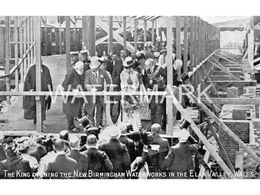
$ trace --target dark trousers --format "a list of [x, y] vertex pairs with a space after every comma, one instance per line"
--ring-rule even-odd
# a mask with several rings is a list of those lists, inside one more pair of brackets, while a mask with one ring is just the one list
[[161, 97], [158, 97], [158, 100], [155, 99], [157, 98], [153, 96], [151, 102], [150, 101], [151, 116], [151, 120], [152, 124], [157, 123], [161, 125], [162, 125], [163, 120], [162, 109], [161, 103], [160, 100], [161, 102]]

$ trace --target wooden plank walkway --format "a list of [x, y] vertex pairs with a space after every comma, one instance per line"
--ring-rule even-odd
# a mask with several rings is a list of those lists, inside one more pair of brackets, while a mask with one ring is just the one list
[[[31, 120], [24, 120], [23, 116], [22, 101], [22, 96], [12, 97], [12, 103], [10, 107], [9, 105], [8, 111], [0, 115], [0, 119], [6, 119], [10, 122], [6, 123], [0, 123], [0, 131], [36, 131], [36, 127]], [[67, 128], [66, 118], [64, 113], [62, 111], [62, 102], [61, 98], [57, 98], [57, 102], [53, 103], [51, 109], [47, 113], [46, 120], [44, 124], [47, 128], [47, 133], [51, 133], [58, 132], [63, 129]], [[66, 70], [65, 55], [55, 55], [53, 56], [48, 56], [43, 58], [43, 64], [47, 65], [50, 70], [51, 75], [53, 82], [54, 89], [56, 89], [57, 85], [61, 84], [66, 74]], [[19, 86], [21, 90], [24, 86]]]

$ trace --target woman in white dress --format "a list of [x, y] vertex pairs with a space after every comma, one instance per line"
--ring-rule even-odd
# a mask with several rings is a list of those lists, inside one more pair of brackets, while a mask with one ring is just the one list
[[124, 95], [124, 92], [137, 92], [142, 84], [142, 80], [140, 75], [137, 71], [132, 68], [133, 62], [132, 58], [131, 57], [127, 57], [123, 62], [124, 70], [121, 72], [120, 77], [121, 89], [123, 97], [122, 100], [122, 114], [123, 122], [128, 124], [132, 124], [134, 131], [138, 131], [141, 127], [141, 120], [139, 96], [135, 95]]

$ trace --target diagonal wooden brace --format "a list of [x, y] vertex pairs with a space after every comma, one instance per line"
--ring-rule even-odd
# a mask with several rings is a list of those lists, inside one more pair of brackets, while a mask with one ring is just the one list
[[[207, 60], [214, 66], [215, 66], [220, 69], [224, 72], [230, 75], [233, 79], [238, 80], [240, 80], [231, 73], [230, 72], [228, 69], [221, 64], [213, 57], [211, 59]], [[213, 61], [210, 60], [212, 59]]]
[[214, 120], [219, 127], [219, 129], [220, 129], [227, 133], [228, 137], [229, 136], [237, 143], [249, 154], [250, 154], [255, 161], [260, 164], [260, 159], [245, 143], [227, 126], [213, 113], [201, 102], [198, 99], [195, 95], [191, 93], [189, 89], [188, 90], [185, 86], [181, 86], [187, 91], [185, 92], [190, 92], [190, 94], [189, 94], [194, 100], [204, 111], [206, 113]]
[[224, 171], [226, 173], [228, 173], [229, 177], [233, 178], [234, 176], [230, 169], [228, 167], [223, 160], [211, 145], [207, 139], [196, 125], [182, 106], [178, 100], [177, 100], [172, 91], [170, 91], [170, 94], [173, 101], [174, 106], [175, 106], [182, 115], [191, 125], [190, 125], [193, 130], [205, 146], [206, 146], [210, 153], [215, 159]]

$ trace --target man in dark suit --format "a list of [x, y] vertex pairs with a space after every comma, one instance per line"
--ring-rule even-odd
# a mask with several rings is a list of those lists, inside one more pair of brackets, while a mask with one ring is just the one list
[[[194, 173], [192, 176], [190, 171], [194, 170], [194, 166], [193, 157], [195, 153], [198, 148], [197, 144], [189, 144], [187, 141], [190, 135], [187, 129], [182, 129], [178, 134], [179, 143], [174, 146], [171, 147], [169, 152], [164, 161], [162, 164], [162, 168], [163, 170], [167, 170], [173, 173], [176, 173], [174, 174], [178, 180], [182, 178], [185, 179], [194, 177]], [[176, 172], [181, 172], [182, 174], [181, 176], [177, 176]]]
[[73, 178], [74, 176], [74, 171], [77, 171], [78, 169], [77, 161], [67, 156], [66, 155], [64, 151], [65, 147], [65, 143], [64, 140], [58, 139], [57, 139], [54, 144], [54, 148], [57, 154], [53, 162], [49, 162], [47, 165], [46, 174], [47, 172], [48, 177], [52, 178], [52, 177], [64, 179], [62, 178]]
[[0, 132], [0, 161], [5, 160], [7, 157], [5, 153], [3, 144], [4, 140], [4, 134], [3, 136], [2, 132]]
[[[163, 69], [156, 65], [156, 61], [154, 59], [150, 58], [146, 60], [146, 69], [145, 73], [143, 77], [144, 85], [147, 91], [152, 91], [157, 89], [159, 91], [164, 91], [166, 86], [166, 76], [163, 70]], [[150, 102], [151, 116], [151, 121], [153, 125], [155, 123], [162, 124], [163, 116], [162, 112], [165, 110], [162, 107], [161, 96], [155, 97], [157, 96], [152, 96], [152, 98]]]
[[[99, 91], [104, 91], [106, 90], [105, 85], [110, 85], [112, 82], [106, 70], [100, 69], [100, 65], [101, 65], [99, 58], [95, 56], [91, 58], [90, 70], [86, 71], [85, 74], [85, 78], [84, 82], [85, 88], [89, 91], [93, 92], [93, 96], [88, 96], [87, 98], [88, 102], [85, 106], [85, 112], [87, 113], [88, 117], [92, 123], [92, 125], [97, 127], [102, 126], [102, 115], [104, 110], [105, 112], [105, 107], [104, 96], [94, 96], [94, 92]], [[95, 112], [96, 110], [96, 114], [95, 116]]]
[[47, 154], [47, 152], [43, 142], [44, 142], [45, 137], [44, 136], [40, 136], [38, 137], [37, 137], [36, 141], [36, 145], [34, 149], [34, 151], [33, 149], [30, 153], [30, 155], [36, 158], [39, 163], [41, 159], [41, 158]]
[[106, 130], [110, 131], [108, 133], [110, 137], [109, 141], [104, 143], [99, 146], [99, 149], [107, 153], [107, 154], [113, 165], [113, 172], [117, 172], [120, 173], [130, 170], [130, 163], [131, 165], [129, 153], [127, 148], [125, 144], [123, 144], [119, 141], [120, 133], [121, 135], [120, 128], [116, 126], [112, 126], [108, 129]]
[[107, 155], [104, 151], [99, 150], [97, 144], [97, 140], [96, 136], [92, 134], [87, 137], [87, 149], [84, 153], [88, 156], [89, 161], [88, 162], [88, 171], [95, 172], [103, 173], [106, 172], [110, 172], [113, 170], [113, 166]]
[[21, 178], [26, 179], [32, 178], [32, 171], [30, 167], [29, 161], [24, 159], [23, 158], [22, 156], [18, 155], [17, 151], [16, 153], [16, 148], [14, 143], [13, 142], [7, 145], [6, 146], [5, 150], [7, 157], [7, 159], [2, 161], [0, 161], [0, 178], [4, 178], [6, 179], [11, 178], [6, 175], [4, 171], [5, 169], [9, 175], [12, 175], [17, 179]]
[[123, 69], [123, 61], [125, 58], [126, 57], [125, 52], [126, 51], [122, 50], [120, 52], [120, 58], [118, 58], [116, 54], [113, 54], [112, 58], [113, 66], [112, 76], [113, 84], [115, 84], [119, 87], [117, 87], [113, 90], [119, 91], [120, 89], [120, 75]]
[[127, 136], [128, 132], [127, 131], [127, 125], [125, 123], [121, 123], [118, 125], [121, 131], [121, 136], [120, 134], [119, 141], [124, 144], [125, 144], [128, 150], [130, 157], [130, 161], [133, 162], [137, 156], [136, 155], [135, 146], [134, 141]]
[[67, 156], [77, 161], [77, 168], [79, 172], [87, 172], [88, 168], [88, 159], [87, 155], [79, 151], [79, 138], [76, 136], [71, 135], [69, 141], [71, 149]]
[[[62, 85], [65, 91], [69, 91], [76, 92], [84, 89], [84, 66], [83, 62], [79, 61], [78, 61], [69, 72], [65, 77], [64, 81], [63, 81]], [[72, 96], [69, 96], [67, 102], [63, 102], [63, 111], [66, 115], [68, 126], [68, 130], [71, 131], [78, 131], [75, 126], [74, 121], [75, 118], [81, 117], [81, 111], [84, 101], [82, 98], [76, 98]]]
[[168, 140], [161, 137], [159, 133], [161, 132], [161, 125], [154, 123], [151, 127], [152, 135], [150, 139], [151, 140], [150, 143], [151, 148], [152, 149], [148, 150], [148, 165], [150, 170], [153, 171], [160, 171], [161, 169], [161, 165], [164, 160], [165, 157], [168, 153], [169, 149], [169, 145]]

